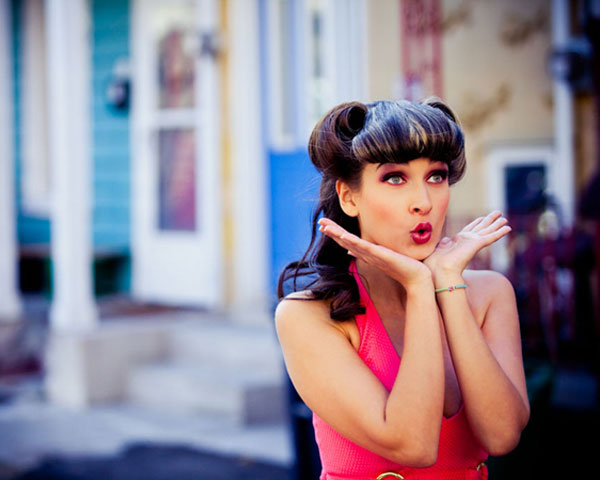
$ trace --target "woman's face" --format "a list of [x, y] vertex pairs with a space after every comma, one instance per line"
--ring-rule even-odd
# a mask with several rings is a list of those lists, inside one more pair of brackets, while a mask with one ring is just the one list
[[374, 164], [367, 164], [362, 173], [360, 190], [351, 192], [353, 207], [358, 218], [362, 238], [420, 260], [427, 258], [433, 251], [439, 240], [441, 235], [449, 199], [448, 167], [445, 163], [424, 158], [419, 158], [403, 164], [390, 163]]

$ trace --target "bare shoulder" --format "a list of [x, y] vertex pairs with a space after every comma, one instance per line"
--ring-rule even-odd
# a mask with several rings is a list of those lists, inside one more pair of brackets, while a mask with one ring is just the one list
[[463, 276], [467, 282], [469, 288], [486, 290], [496, 288], [508, 288], [512, 289], [512, 285], [508, 279], [501, 273], [490, 270], [464, 270]]
[[310, 290], [305, 290], [303, 291], [293, 292], [286, 296], [283, 300], [315, 300], [315, 298], [313, 294]]
[[330, 305], [328, 301], [315, 299], [313, 295], [310, 291], [303, 291], [299, 292], [295, 292], [282, 299], [275, 311], [275, 320], [277, 331], [281, 341], [283, 337], [289, 335], [296, 336], [299, 330], [305, 333], [323, 328], [328, 328], [332, 327], [342, 332], [345, 332], [335, 321], [330, 318]]
[[[293, 292], [280, 301], [275, 312], [275, 319], [277, 323], [285, 322], [290, 318], [295, 318], [308, 316], [312, 318], [315, 314], [320, 317], [328, 310], [328, 304], [323, 300], [315, 299], [311, 291], [301, 291], [299, 292]], [[328, 312], [326, 317], [329, 317]]]
[[486, 314], [492, 305], [500, 303], [504, 303], [514, 305], [515, 301], [514, 289], [510, 281], [502, 274], [498, 272], [490, 270], [465, 270], [462, 275], [468, 287], [467, 292], [469, 303], [475, 315], [478, 319], [480, 325], [483, 324]]

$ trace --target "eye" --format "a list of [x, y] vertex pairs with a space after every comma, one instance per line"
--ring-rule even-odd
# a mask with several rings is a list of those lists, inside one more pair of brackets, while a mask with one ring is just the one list
[[448, 176], [448, 172], [444, 170], [440, 170], [432, 173], [430, 177], [429, 176], [429, 181], [430, 183], [439, 184], [443, 183], [447, 178]]
[[389, 173], [383, 177], [382, 181], [393, 185], [398, 185], [404, 183], [404, 179], [401, 174], [395, 173]]

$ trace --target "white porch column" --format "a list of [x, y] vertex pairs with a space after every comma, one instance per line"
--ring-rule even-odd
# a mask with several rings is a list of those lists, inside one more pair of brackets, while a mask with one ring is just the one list
[[240, 320], [263, 322], [268, 312], [267, 295], [268, 291], [267, 282], [268, 259], [267, 254], [267, 211], [266, 194], [268, 190], [264, 150], [262, 143], [261, 124], [259, 33], [258, 2], [254, 0], [230, 0], [228, 12], [230, 18], [228, 43], [229, 53], [230, 117], [232, 172], [232, 206], [234, 226], [233, 285], [233, 310], [241, 313]]
[[15, 215], [14, 168], [14, 151], [13, 142], [14, 138], [13, 121], [12, 57], [11, 52], [11, 9], [10, 0], [0, 0], [0, 147], [0, 322], [15, 319], [20, 315], [21, 307], [18, 295], [17, 280], [17, 265]]
[[96, 311], [92, 291], [92, 270], [91, 203], [92, 195], [90, 138], [90, 34], [90, 21], [87, 0], [46, 0], [46, 19], [48, 82], [49, 143], [53, 198], [51, 221], [51, 250], [53, 265], [53, 301], [50, 313], [51, 328], [63, 331], [74, 331], [88, 329], [96, 325]]
[[[571, 226], [574, 220], [575, 212], [575, 186], [574, 127], [574, 117], [573, 96], [569, 85], [564, 81], [555, 78], [553, 84], [554, 112], [554, 128], [555, 152], [554, 163], [550, 178], [550, 190], [557, 197], [563, 210], [565, 224]], [[561, 47], [567, 44], [570, 36], [570, 8], [568, 0], [552, 0], [552, 34], [554, 47]]]

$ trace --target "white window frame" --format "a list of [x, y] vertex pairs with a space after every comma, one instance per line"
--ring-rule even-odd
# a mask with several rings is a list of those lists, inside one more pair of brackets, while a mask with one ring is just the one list
[[[305, 145], [316, 122], [324, 112], [314, 112], [310, 100], [310, 67], [314, 52], [311, 40], [311, 3], [321, 2], [324, 13], [323, 22], [323, 44], [325, 48], [321, 53], [326, 82], [331, 86], [324, 102], [326, 110], [341, 102], [353, 100], [365, 101], [368, 89], [367, 54], [367, 16], [366, 0], [286, 0], [268, 0], [267, 7], [268, 38], [267, 42], [268, 66], [269, 144], [276, 150], [291, 150]], [[284, 99], [287, 89], [283, 85], [286, 76], [282, 75], [282, 57], [280, 37], [289, 34], [288, 43], [293, 50], [291, 54], [296, 60], [288, 65], [293, 70], [288, 77], [295, 74], [296, 80], [290, 86], [292, 98]], [[284, 132], [282, 117], [284, 100], [291, 103], [289, 114], [293, 117], [287, 120], [294, 127], [292, 132]], [[283, 29], [279, 21], [282, 8], [290, 8], [290, 29]]]
[[310, 61], [315, 53], [310, 39], [311, 27], [310, 9], [311, 3], [320, 3], [324, 9], [323, 28], [324, 35], [323, 42], [324, 47], [323, 64], [326, 82], [330, 87], [325, 99], [323, 112], [315, 112], [310, 101], [301, 102], [302, 122], [303, 128], [301, 134], [302, 141], [306, 143], [315, 124], [327, 110], [342, 102], [357, 100], [366, 101], [367, 84], [368, 80], [367, 71], [367, 13], [366, 0], [303, 0], [302, 17], [305, 55], [303, 65], [304, 86], [302, 97], [307, 98], [311, 94], [308, 90], [310, 83]]
[[[485, 184], [487, 188], [487, 203], [488, 211], [497, 210], [506, 213], [505, 193], [504, 189], [506, 178], [505, 169], [509, 166], [543, 165], [546, 169], [547, 189], [548, 193], [552, 194], [553, 179], [555, 174], [554, 167], [555, 150], [551, 142], [546, 143], [526, 144], [492, 145], [488, 150], [486, 158], [486, 169]], [[506, 238], [504, 238], [492, 245], [491, 265], [494, 270], [505, 272], [510, 264], [506, 247]]]
[[48, 133], [47, 91], [45, 21], [45, 0], [27, 0], [22, 3], [21, 30], [22, 49], [21, 54], [22, 65], [21, 80], [22, 103], [20, 129], [22, 133], [20, 146], [21, 162], [21, 174], [20, 183], [22, 195], [21, 208], [26, 214], [46, 218], [50, 216], [51, 206], [51, 184]]
[[[268, 85], [269, 98], [268, 109], [269, 134], [272, 142], [278, 149], [286, 149], [293, 148], [295, 141], [295, 134], [296, 124], [294, 116], [295, 104], [293, 92], [293, 82], [285, 88], [284, 82], [286, 78], [282, 73], [284, 66], [281, 61], [284, 54], [282, 47], [287, 44], [294, 48], [295, 42], [292, 36], [293, 28], [289, 28], [293, 20], [292, 7], [289, 3], [290, 0], [270, 0], [267, 9], [267, 25]], [[282, 9], [288, 9], [289, 19], [288, 30], [281, 25]], [[283, 117], [285, 109], [284, 105], [287, 101], [289, 109], [290, 118], [285, 121]], [[284, 126], [288, 122], [291, 128], [288, 132]], [[285, 98], [286, 93], [290, 94], [290, 98]], [[288, 37], [286, 41], [282, 41], [284, 36]], [[294, 72], [290, 72], [289, 79]]]

